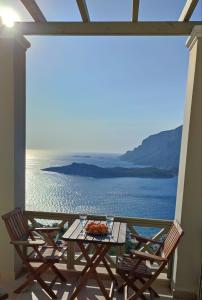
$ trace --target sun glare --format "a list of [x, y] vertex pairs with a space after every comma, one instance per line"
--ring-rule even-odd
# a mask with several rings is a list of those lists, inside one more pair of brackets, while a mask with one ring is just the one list
[[10, 28], [14, 26], [14, 24], [16, 21], [20, 21], [20, 18], [18, 14], [11, 8], [6, 8], [6, 7], [4, 8], [0, 8], [0, 16], [2, 20], [2, 23], [6, 26]]

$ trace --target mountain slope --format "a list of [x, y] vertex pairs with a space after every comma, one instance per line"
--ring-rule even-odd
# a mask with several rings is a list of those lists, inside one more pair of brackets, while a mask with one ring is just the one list
[[141, 145], [131, 151], [128, 151], [119, 158], [126, 161], [132, 162], [137, 165], [151, 166], [153, 167], [160, 168], [173, 171], [176, 173], [178, 172], [180, 151], [181, 140], [182, 130], [182, 126], [180, 126], [175, 129], [165, 131], [149, 136], [148, 138], [144, 139]]

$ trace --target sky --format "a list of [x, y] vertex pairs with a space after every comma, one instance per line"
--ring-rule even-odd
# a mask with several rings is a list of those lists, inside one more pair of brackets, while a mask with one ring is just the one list
[[[68, 152], [105, 152], [122, 153], [139, 145], [145, 137], [160, 131], [174, 128], [182, 124], [186, 90], [186, 84], [188, 64], [188, 50], [185, 45], [187, 37], [27, 37], [31, 44], [31, 48], [27, 50], [27, 148], [32, 149], [57, 150]], [[132, 0], [87, 0], [91, 21], [129, 21], [131, 17], [131, 8]], [[140, 10], [139, 19], [143, 21], [177, 20], [184, 5], [185, 0], [140, 0]], [[77, 21], [81, 20], [75, 0], [37, 0], [47, 19], [51, 21]], [[0, 0], [0, 7], [7, 6], [13, 7], [18, 13], [22, 20], [32, 20], [22, 5], [19, 0]], [[202, 0], [200, 0], [191, 20], [202, 20]]]

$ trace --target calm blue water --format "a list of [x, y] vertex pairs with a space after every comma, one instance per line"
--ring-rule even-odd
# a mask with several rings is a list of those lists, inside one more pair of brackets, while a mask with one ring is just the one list
[[132, 164], [120, 161], [118, 155], [112, 154], [95, 154], [75, 155], [53, 154], [37, 151], [28, 151], [26, 163], [27, 163], [26, 172], [26, 209], [33, 210], [74, 213], [109, 214], [122, 216], [172, 219], [174, 215], [176, 195], [177, 178], [165, 179], [122, 178], [102, 179], [98, 179], [83, 177], [65, 175], [43, 171], [40, 169], [52, 166], [59, 166], [66, 165], [73, 162], [83, 162], [100, 166], [133, 166]]

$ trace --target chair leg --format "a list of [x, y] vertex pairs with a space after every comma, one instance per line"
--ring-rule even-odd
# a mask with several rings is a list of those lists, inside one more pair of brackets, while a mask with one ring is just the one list
[[33, 283], [34, 279], [34, 276], [29, 276], [25, 282], [22, 283], [24, 284], [21, 284], [18, 288], [14, 290], [14, 293], [18, 293], [17, 294], [21, 293], [22, 290], [29, 285]]
[[126, 285], [126, 282], [123, 283], [118, 287], [117, 292], [122, 293], [123, 293], [124, 289]]
[[[151, 293], [155, 296], [153, 297], [159, 298], [160, 297], [156, 291], [151, 287], [148, 288], [148, 289], [150, 293]], [[147, 282], [142, 278], [140, 278], [138, 279], [142, 282], [141, 283], [145, 284]]]
[[[50, 288], [44, 281], [45, 280], [41, 279], [40, 275], [45, 272], [45, 271], [51, 267], [51, 265], [46, 263], [46, 264], [41, 265], [35, 272], [34, 268], [33, 270], [23, 284], [22, 284], [13, 292], [18, 293], [20, 293], [24, 288], [33, 283], [34, 280], [36, 280], [39, 284], [46, 292], [52, 299], [57, 299], [57, 297], [55, 294]], [[31, 266], [30, 270], [32, 268]]]
[[56, 266], [52, 264], [51, 267], [52, 271], [59, 277], [62, 282], [66, 282], [66, 279], [57, 268]]
[[[124, 291], [125, 286], [127, 285], [126, 281], [123, 281], [125, 282], [121, 282], [123, 283], [118, 287], [117, 292], [123, 293]], [[118, 274], [122, 277], [123, 277], [122, 274]], [[130, 280], [134, 279], [135, 282], [135, 278], [130, 278], [132, 279]]]
[[150, 300], [154, 300], [153, 294], [151, 292], [150, 295]]
[[[122, 277], [124, 280], [125, 281], [123, 285], [125, 285], [127, 287], [131, 287], [135, 292], [135, 295], [139, 290], [139, 289], [135, 284], [136, 278], [133, 277], [132, 279], [127, 276], [124, 274], [122, 274]], [[145, 296], [143, 294], [143, 293], [138, 296], [143, 300], [147, 300]], [[131, 298], [131, 296], [127, 299], [128, 300]], [[133, 296], [134, 295], [133, 293], [132, 297]]]
[[150, 288], [149, 291], [150, 291], [150, 295], [155, 297], [152, 298], [159, 298], [160, 297], [153, 288]]
[[55, 293], [50, 288], [38, 275], [36, 278], [37, 281], [40, 285], [52, 299], [57, 299], [57, 297]]
[[17, 288], [14, 292], [18, 294], [22, 292], [23, 289], [32, 283], [33, 283], [34, 280], [36, 280], [44, 290], [48, 293], [51, 298], [56, 299], [57, 299], [57, 296], [55, 294], [49, 287], [40, 277], [40, 276], [36, 275], [38, 276], [30, 276], [22, 285]]
[[150, 289], [152, 282], [153, 284], [154, 278], [152, 278], [147, 281], [145, 281], [144, 285], [140, 288], [136, 291], [138, 292], [132, 294], [128, 299], [129, 300], [136, 300], [140, 297], [142, 297], [142, 296], [145, 291]]
[[128, 296], [128, 288], [127, 284], [124, 288], [124, 300], [127, 300]]
[[41, 274], [46, 271], [49, 267], [49, 266], [44, 264], [42, 265], [36, 270], [30, 265], [28, 265], [28, 269], [30, 273], [28, 274], [27, 279], [13, 292], [17, 293], [20, 293], [24, 288], [33, 283], [33, 282], [38, 274]]

